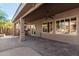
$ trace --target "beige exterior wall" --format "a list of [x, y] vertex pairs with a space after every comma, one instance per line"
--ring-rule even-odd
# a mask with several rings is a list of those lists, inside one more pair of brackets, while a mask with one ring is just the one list
[[[51, 20], [47, 19], [49, 20], [41, 19], [39, 19], [39, 20], [28, 23], [29, 24], [35, 24], [36, 28], [36, 34], [33, 36], [37, 36], [40, 37], [40, 36], [44, 38], [49, 38], [47, 39], [55, 40], [63, 42], [65, 42], [73, 44], [78, 44], [79, 46], [79, 8], [75, 8], [77, 9], [74, 9], [61, 13], [54, 16], [54, 19], [49, 19]], [[56, 34], [55, 31], [55, 20], [62, 18], [71, 17], [73, 16], [76, 16], [77, 18], [77, 35], [67, 35], [63, 34], [65, 35], [61, 34]], [[52, 34], [48, 33], [46, 33], [42, 32], [42, 23], [45, 22], [49, 22], [47, 21], [52, 21], [53, 22], [52, 26], [53, 24], [53, 33]], [[32, 36], [31, 32], [30, 33]]]

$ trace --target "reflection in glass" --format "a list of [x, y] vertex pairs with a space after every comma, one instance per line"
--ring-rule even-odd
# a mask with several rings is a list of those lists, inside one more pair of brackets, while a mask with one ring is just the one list
[[42, 28], [43, 26], [43, 32], [48, 32], [48, 24], [47, 23], [43, 23]]
[[56, 21], [56, 32], [59, 33], [64, 33], [64, 27], [65, 29], [64, 24], [64, 20], [60, 20], [62, 21]]
[[65, 34], [69, 34], [70, 30], [69, 31], [70, 27], [69, 29], [70, 25], [69, 27], [70, 23], [70, 21], [71, 20], [67, 19], [65, 21]]
[[71, 25], [70, 23], [71, 28], [70, 31], [71, 29], [71, 34], [75, 34], [76, 32], [76, 18], [71, 18]]

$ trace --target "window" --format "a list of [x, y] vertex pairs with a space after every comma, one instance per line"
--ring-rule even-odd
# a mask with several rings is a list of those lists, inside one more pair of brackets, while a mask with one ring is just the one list
[[31, 29], [33, 35], [34, 34], [36, 33], [36, 29], [35, 25], [31, 25]]
[[70, 27], [69, 24], [70, 26], [70, 20], [69, 19], [65, 19], [65, 34], [69, 34], [70, 30], [69, 31]]
[[26, 31], [30, 31], [33, 35], [34, 34], [36, 33], [36, 29], [35, 25], [28, 25], [27, 24]]
[[70, 25], [71, 29], [70, 27], [71, 33], [71, 34], [75, 34], [76, 32], [76, 18], [71, 18], [71, 22]]
[[59, 20], [61, 21], [56, 21], [56, 32], [59, 33], [64, 33], [65, 29], [64, 31], [64, 27], [65, 23], [64, 25], [64, 20]]
[[59, 24], [60, 26], [60, 32], [63, 33], [64, 33], [64, 20], [61, 20]]
[[70, 18], [61, 20], [56, 21], [56, 33], [59, 34], [76, 34], [76, 17], [72, 17], [74, 18]]
[[46, 22], [48, 23], [43, 23], [42, 28], [43, 28], [43, 32], [51, 32], [52, 30], [52, 22]]
[[43, 32], [48, 32], [48, 23], [43, 23], [42, 28], [43, 26]]
[[52, 30], [52, 22], [48, 22], [48, 27], [50, 33]]

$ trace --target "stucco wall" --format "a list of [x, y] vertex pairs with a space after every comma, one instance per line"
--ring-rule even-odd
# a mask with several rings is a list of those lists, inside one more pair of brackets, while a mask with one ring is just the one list
[[[48, 39], [60, 41], [69, 43], [74, 44], [78, 44], [79, 46], [79, 8], [76, 8], [65, 12], [63, 12], [54, 16], [54, 19], [48, 20], [42, 19], [35, 21], [29, 23], [31, 24], [35, 24], [37, 31], [38, 32], [34, 35], [36, 36], [40, 36], [44, 38], [48, 38]], [[77, 35], [70, 35], [56, 34], [55, 31], [55, 21], [53, 21], [61, 18], [71, 17], [72, 16], [76, 16], [77, 18]], [[52, 21], [53, 23], [53, 33], [52, 34], [48, 33], [43, 33], [42, 30], [42, 23], [47, 21]], [[40, 33], [41, 33], [41, 34], [40, 35]]]

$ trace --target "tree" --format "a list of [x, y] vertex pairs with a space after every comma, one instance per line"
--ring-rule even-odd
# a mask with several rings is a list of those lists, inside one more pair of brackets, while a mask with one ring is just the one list
[[12, 31], [12, 26], [13, 26], [11, 21], [6, 19], [7, 14], [3, 11], [0, 9], [0, 35], [1, 33], [5, 33], [5, 34], [9, 32], [10, 32], [11, 29]]
[[4, 25], [6, 21], [6, 18], [7, 14], [3, 11], [0, 9], [0, 33], [3, 33]]
[[6, 23], [5, 21], [4, 28], [4, 32], [5, 34], [9, 34], [11, 32], [13, 25], [11, 21], [7, 21]]
[[11, 29], [12, 29], [13, 24], [12, 23], [11, 21], [6, 21], [8, 22], [5, 22], [4, 28]]

